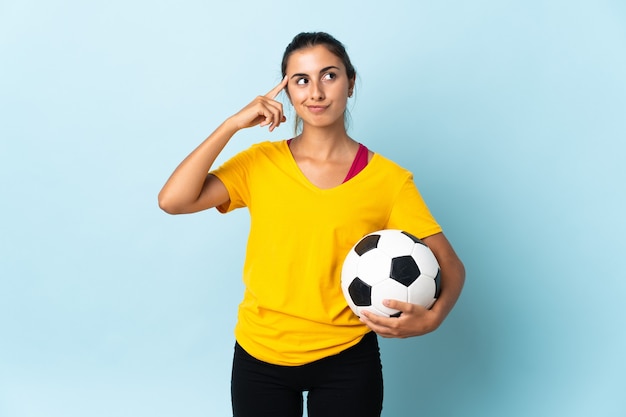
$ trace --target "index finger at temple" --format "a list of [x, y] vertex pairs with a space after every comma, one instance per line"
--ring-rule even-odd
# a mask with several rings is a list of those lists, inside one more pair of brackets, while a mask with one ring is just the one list
[[266, 94], [266, 97], [273, 99], [286, 87], [288, 80], [287, 75], [285, 75], [285, 76], [277, 86], [276, 86]]

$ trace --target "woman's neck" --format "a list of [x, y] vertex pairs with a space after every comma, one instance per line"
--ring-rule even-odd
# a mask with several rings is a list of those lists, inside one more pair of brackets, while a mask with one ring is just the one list
[[345, 129], [337, 129], [317, 128], [308, 126], [304, 128], [301, 134], [293, 139], [291, 145], [292, 152], [318, 160], [330, 160], [339, 158], [343, 159], [347, 153], [351, 155], [355, 152], [355, 147], [358, 147], [356, 141], [349, 137]]
[[350, 170], [359, 147], [358, 143], [349, 137], [345, 131], [333, 133], [327, 130], [304, 129], [302, 134], [294, 138], [290, 143], [291, 154], [303, 175], [314, 185], [321, 189], [327, 189], [335, 187], [343, 183]]

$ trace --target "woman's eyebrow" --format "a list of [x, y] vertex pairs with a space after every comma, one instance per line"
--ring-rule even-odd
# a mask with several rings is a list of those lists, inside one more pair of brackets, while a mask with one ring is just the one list
[[[340, 68], [336, 66], [329, 66], [322, 68], [319, 72], [320, 74], [325, 72], [331, 69], [334, 69], [339, 70]], [[304, 73], [295, 73], [297, 74], [293, 74], [290, 78], [299, 77], [305, 76], [305, 77], [309, 76], [308, 74]]]

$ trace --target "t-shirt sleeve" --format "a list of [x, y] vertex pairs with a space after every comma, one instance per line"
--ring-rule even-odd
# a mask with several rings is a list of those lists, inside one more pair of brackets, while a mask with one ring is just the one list
[[229, 201], [216, 207], [219, 212], [224, 213], [243, 207], [247, 207], [250, 197], [248, 183], [253, 157], [253, 149], [248, 149], [237, 154], [225, 162], [218, 168], [210, 172], [222, 181], [228, 192], [229, 196]]
[[404, 230], [412, 234], [421, 239], [438, 233], [442, 231], [441, 227], [434, 218], [414, 183], [412, 175], [409, 175], [406, 179], [401, 188], [397, 198], [392, 208], [387, 226], [390, 229], [395, 229]]

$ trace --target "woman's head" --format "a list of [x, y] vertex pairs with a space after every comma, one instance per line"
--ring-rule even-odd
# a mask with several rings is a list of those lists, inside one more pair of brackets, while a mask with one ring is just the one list
[[[337, 122], [341, 121], [341, 125], [344, 129], [347, 116], [346, 106], [348, 97], [352, 96], [355, 83], [356, 72], [344, 47], [341, 43], [329, 34], [322, 32], [305, 32], [296, 35], [284, 52], [281, 67], [283, 77], [287, 76], [289, 80], [285, 90], [296, 112], [296, 135], [302, 123], [324, 124], [330, 121]], [[319, 104], [322, 108], [315, 109]], [[327, 111], [323, 109], [328, 104]]]

